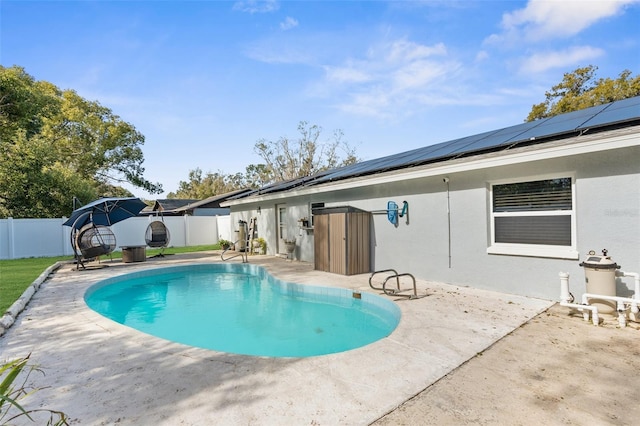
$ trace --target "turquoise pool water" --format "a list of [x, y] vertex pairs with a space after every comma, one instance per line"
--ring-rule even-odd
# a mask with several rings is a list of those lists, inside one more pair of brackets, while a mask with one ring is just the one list
[[279, 357], [306, 357], [340, 352], [364, 346], [389, 335], [400, 322], [400, 310], [392, 301], [363, 292], [360, 299], [354, 298], [352, 290], [295, 284], [276, 279], [260, 266], [248, 264], [209, 264], [172, 267], [143, 271], [111, 278], [96, 284], [86, 291], [85, 300], [88, 306], [105, 317], [143, 332], [165, 339], [197, 347], [238, 354]]

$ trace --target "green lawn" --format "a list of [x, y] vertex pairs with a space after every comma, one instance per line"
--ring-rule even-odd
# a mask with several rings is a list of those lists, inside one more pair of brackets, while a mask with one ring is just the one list
[[[54, 257], [32, 258], [5, 260], [0, 260], [0, 318], [9, 307], [20, 297], [25, 290], [44, 270], [58, 261], [65, 260], [73, 260], [72, 256]], [[174, 254], [213, 250], [219, 249], [219, 245], [204, 245], [198, 246], [168, 248], [164, 250], [164, 254]], [[161, 249], [148, 249], [146, 255], [151, 256], [159, 253]], [[113, 259], [121, 258], [121, 252], [113, 252]]]

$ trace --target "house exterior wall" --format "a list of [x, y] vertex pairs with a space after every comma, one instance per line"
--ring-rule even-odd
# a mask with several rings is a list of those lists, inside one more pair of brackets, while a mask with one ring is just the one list
[[286, 231], [286, 238], [295, 238], [297, 243], [294, 255], [294, 259], [313, 262], [313, 231], [302, 231], [297, 220], [309, 216], [309, 197], [298, 197], [294, 200], [284, 200], [243, 205], [242, 209], [235, 207], [231, 208], [230, 220], [231, 234], [234, 235], [239, 228], [239, 221], [249, 222], [251, 218], [256, 218], [258, 237], [264, 238], [267, 244], [267, 255], [286, 254], [285, 247], [278, 247], [277, 222], [276, 205], [287, 204], [288, 220]]
[[[640, 145], [629, 147], [501, 166], [354, 188], [297, 197], [281, 198], [276, 203], [287, 203], [291, 229], [297, 230], [295, 220], [309, 215], [309, 202], [324, 202], [326, 207], [347, 205], [368, 211], [384, 211], [389, 200], [395, 201], [401, 208], [403, 200], [409, 203], [408, 215], [398, 219], [398, 226], [392, 225], [384, 214], [373, 214], [372, 237], [372, 270], [393, 268], [400, 272], [410, 272], [417, 278], [555, 300], [559, 297], [559, 272], [569, 272], [572, 292], [577, 296], [585, 291], [584, 270], [578, 264], [590, 250], [608, 249], [611, 257], [626, 271], [640, 271], [640, 160]], [[491, 219], [489, 189], [492, 182], [527, 179], [551, 175], [569, 175], [575, 178], [576, 246], [580, 259], [567, 259], [491, 254], [486, 253], [491, 241]], [[313, 262], [313, 231], [298, 230], [296, 259]], [[260, 231], [269, 236], [269, 229], [275, 229], [275, 201], [273, 206], [261, 205]], [[618, 280], [618, 295], [626, 295], [633, 291], [632, 279]], [[245, 206], [232, 206], [232, 218], [240, 212]], [[275, 254], [272, 243], [268, 238], [269, 254]], [[449, 177], [448, 192], [445, 177]]]

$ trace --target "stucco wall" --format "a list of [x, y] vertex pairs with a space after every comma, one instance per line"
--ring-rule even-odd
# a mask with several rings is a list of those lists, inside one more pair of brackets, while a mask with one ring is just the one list
[[[487, 254], [490, 241], [490, 204], [488, 188], [491, 182], [507, 179], [533, 178], [544, 175], [568, 173], [576, 177], [576, 197], [577, 249], [582, 260], [588, 251], [606, 249], [623, 270], [640, 271], [640, 160], [640, 146], [602, 152], [459, 173], [449, 174], [450, 228], [447, 211], [447, 185], [440, 176], [294, 198], [280, 201], [289, 207], [290, 229], [297, 230], [297, 219], [308, 215], [309, 202], [323, 202], [328, 206], [349, 205], [368, 211], [385, 210], [389, 200], [394, 200], [401, 208], [403, 200], [409, 203], [409, 217], [400, 218], [397, 227], [390, 223], [385, 214], [374, 214], [373, 219], [373, 266], [375, 270], [393, 268], [401, 272], [409, 272], [423, 279], [557, 300], [559, 293], [559, 271], [571, 274], [571, 288], [576, 296], [584, 292], [584, 271], [575, 260]], [[259, 233], [268, 240], [270, 254], [275, 254], [275, 205], [263, 205], [259, 216]], [[297, 259], [313, 262], [313, 232], [297, 231]], [[634, 283], [626, 278], [618, 283], [618, 294], [628, 294]], [[235, 206], [232, 210], [232, 220], [237, 215]]]

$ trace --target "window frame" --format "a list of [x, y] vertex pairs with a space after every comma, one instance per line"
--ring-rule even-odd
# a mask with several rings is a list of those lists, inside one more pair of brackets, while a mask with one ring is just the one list
[[[490, 239], [487, 254], [524, 256], [569, 259], [579, 259], [579, 254], [577, 250], [576, 232], [576, 188], [575, 173], [569, 172], [530, 176], [516, 179], [502, 179], [488, 182], [488, 202], [490, 229]], [[494, 212], [494, 201], [493, 192], [495, 186], [556, 179], [571, 178], [571, 210], [547, 210], [504, 212]], [[571, 236], [571, 244], [567, 246], [559, 245], [530, 244], [520, 243], [501, 243], [495, 241], [495, 227], [496, 217], [512, 217], [553, 216], [570, 216]]]
[[314, 207], [317, 208], [324, 208], [325, 206], [325, 202], [319, 202], [315, 201], [313, 202], [309, 202], [308, 206], [309, 216], [309, 225], [312, 229], [314, 226], [314, 216], [313, 211]]

